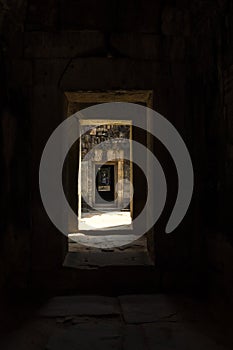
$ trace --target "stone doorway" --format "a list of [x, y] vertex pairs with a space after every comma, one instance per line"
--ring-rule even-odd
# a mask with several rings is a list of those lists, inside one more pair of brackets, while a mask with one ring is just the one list
[[132, 126], [130, 121], [110, 120], [112, 121], [84, 120], [80, 120], [82, 136], [80, 139], [79, 158], [79, 169], [81, 169], [79, 177], [79, 205], [78, 209], [79, 225], [78, 227], [79, 231], [85, 230], [106, 229], [131, 229], [133, 206], [132, 186], [130, 185], [133, 181], [132, 154], [131, 140], [132, 136]]
[[120, 120], [103, 121], [95, 120], [81, 120], [80, 125], [82, 136], [80, 139], [79, 153], [79, 169], [81, 169], [79, 177], [79, 204], [78, 213], [80, 221], [84, 214], [95, 211], [108, 210], [120, 210], [129, 211], [131, 218], [133, 213], [133, 202], [130, 183], [134, 182], [133, 181], [132, 152], [132, 147], [131, 143], [132, 137], [132, 126], [130, 121]]
[[[152, 150], [150, 136], [145, 132], [135, 129], [130, 120], [102, 120], [100, 115], [97, 120], [85, 119], [79, 119], [80, 127], [85, 129], [79, 143], [74, 151], [68, 168], [75, 167], [75, 160], [79, 159], [77, 166], [80, 170], [78, 180], [78, 203], [77, 207], [78, 217], [78, 222], [69, 222], [69, 232], [68, 253], [65, 258], [64, 266], [80, 268], [88, 268], [94, 266], [154, 265], [154, 254], [153, 231], [149, 232], [138, 240], [130, 239], [133, 243], [128, 244], [129, 237], [134, 237], [132, 231], [133, 226], [132, 221], [141, 211], [145, 202], [147, 189], [145, 181], [133, 163], [133, 151], [131, 141], [134, 140], [143, 144]], [[107, 92], [72, 92], [66, 93], [68, 100], [68, 115], [95, 104], [107, 102], [129, 102], [138, 103], [152, 108], [152, 91], [109, 91]], [[119, 242], [125, 239], [125, 245], [114, 248], [109, 248], [119, 235]], [[74, 191], [70, 193], [71, 188], [68, 184], [68, 196], [75, 205]], [[75, 174], [73, 170], [73, 178], [68, 173], [68, 178], [74, 183]], [[91, 239], [95, 243], [95, 247], [88, 246]], [[97, 147], [104, 141], [105, 147]], [[133, 184], [133, 190], [130, 186], [129, 182]], [[115, 202], [107, 201], [114, 198]], [[116, 143], [112, 136], [116, 136]], [[100, 175], [100, 183], [97, 182]], [[97, 199], [97, 193], [101, 198]], [[103, 203], [102, 199], [108, 200]], [[103, 175], [101, 169], [105, 170]], [[91, 231], [86, 235], [87, 230]], [[128, 153], [128, 158], [124, 156]], [[110, 192], [104, 194], [100, 192]], [[140, 180], [140, 186], [137, 185]]]
[[110, 203], [116, 200], [116, 191], [115, 187], [116, 187], [117, 164], [115, 161], [115, 164], [105, 163], [107, 164], [95, 164], [96, 185], [95, 192], [95, 204], [96, 206], [101, 205], [109, 205], [104, 203], [108, 202]]

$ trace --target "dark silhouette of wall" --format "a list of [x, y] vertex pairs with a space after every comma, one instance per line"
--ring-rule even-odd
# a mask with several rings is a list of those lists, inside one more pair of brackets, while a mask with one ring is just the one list
[[[45, 289], [93, 288], [99, 279], [106, 275], [113, 280], [117, 274], [119, 285], [128, 281], [124, 271], [105, 270], [92, 272], [75, 271], [62, 268], [63, 257], [62, 246], [64, 239], [50, 222], [41, 202], [38, 184], [38, 171], [41, 154], [48, 138], [55, 127], [63, 120], [65, 111], [65, 91], [79, 90], [152, 89], [154, 93], [154, 108], [172, 122], [184, 139], [191, 153], [195, 174], [195, 189], [192, 204], [183, 222], [172, 235], [166, 236], [163, 230], [172, 208], [177, 183], [174, 165], [162, 145], [155, 141], [155, 146], [168, 177], [169, 200], [165, 210], [155, 229], [156, 269], [147, 276], [147, 281], [158, 287], [169, 290], [196, 286], [203, 290], [208, 287], [231, 296], [232, 290], [232, 217], [231, 213], [232, 193], [232, 153], [232, 111], [233, 19], [232, 1], [141, 1], [122, 0], [102, 1], [82, 0], [12, 1], [12, 5], [4, 9], [4, 3], [0, 1], [0, 6], [3, 10], [0, 17], [1, 44], [0, 51], [1, 69], [0, 73], [2, 136], [1, 206], [3, 215], [1, 238], [1, 258], [3, 267], [0, 283], [3, 288], [28, 288], [35, 287]], [[93, 279], [83, 286], [83, 276]]]

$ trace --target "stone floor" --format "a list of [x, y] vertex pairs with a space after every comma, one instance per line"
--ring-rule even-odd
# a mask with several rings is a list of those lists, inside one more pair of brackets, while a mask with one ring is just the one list
[[0, 350], [38, 350], [42, 349], [53, 350], [132, 350], [209, 350], [233, 349], [232, 335], [232, 326], [228, 329], [214, 319], [207, 309], [206, 304], [189, 297], [156, 294], [152, 295], [130, 295], [115, 297], [93, 296], [73, 296], [57, 297], [50, 300], [45, 304], [27, 321], [1, 337]]
[[132, 220], [129, 211], [110, 211], [108, 212], [102, 212], [86, 213], [82, 214], [79, 225], [79, 232], [75, 233], [71, 233], [68, 235], [69, 241], [69, 251], [73, 251], [74, 243], [84, 246], [91, 247], [107, 249], [115, 247], [119, 247], [124, 246], [128, 244], [137, 240], [139, 236], [133, 233], [132, 232]]
[[84, 246], [107, 249], [109, 248], [116, 247], [121, 247], [129, 244], [138, 240], [138, 235], [136, 235], [129, 232], [131, 231], [127, 231], [115, 232], [113, 235], [109, 230], [107, 234], [101, 234], [99, 231], [98, 234], [92, 235], [88, 235], [84, 233], [73, 233], [68, 235], [68, 236], [70, 243], [76, 243]]
[[[81, 269], [93, 268], [109, 266], [153, 266], [154, 264], [151, 258], [147, 248], [147, 240], [145, 236], [141, 237], [140, 239], [134, 240], [131, 244], [127, 244], [123, 246], [114, 247], [114, 248], [108, 245], [112, 242], [112, 239], [121, 242], [126, 239], [126, 243], [129, 239], [129, 235], [118, 238], [118, 236], [100, 236], [94, 237], [96, 240], [96, 247], [91, 247], [87, 245], [83, 245], [79, 244], [74, 241], [70, 240], [69, 245], [69, 251], [66, 256], [64, 261], [63, 266], [76, 268]], [[99, 245], [104, 248], [98, 248]]]
[[80, 231], [91, 230], [97, 230], [95, 229], [101, 230], [110, 229], [108, 228], [115, 229], [113, 228], [120, 230], [130, 229], [131, 227], [132, 220], [129, 211], [109, 211], [107, 212], [82, 213], [82, 218], [80, 219], [79, 226]]

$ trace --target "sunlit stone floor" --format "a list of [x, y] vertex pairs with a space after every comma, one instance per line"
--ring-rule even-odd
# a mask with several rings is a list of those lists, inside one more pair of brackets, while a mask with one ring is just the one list
[[126, 229], [130, 229], [131, 227], [132, 220], [131, 219], [130, 212], [112, 211], [108, 212], [99, 212], [87, 213], [83, 213], [79, 223], [79, 227], [80, 231], [91, 230], [99, 229], [97, 230], [107, 229], [111, 228], [112, 229], [119, 229], [121, 230]]

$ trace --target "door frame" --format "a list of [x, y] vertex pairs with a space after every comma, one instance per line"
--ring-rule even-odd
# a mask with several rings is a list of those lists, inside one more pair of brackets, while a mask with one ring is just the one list
[[[81, 110], [84, 108], [100, 103], [117, 102], [140, 103], [150, 108], [154, 108], [153, 90], [113, 90], [97, 91], [99, 90], [91, 91], [82, 91], [68, 91], [64, 92], [65, 98], [64, 102], [64, 106], [65, 118], [66, 118]], [[154, 228], [151, 228], [147, 234], [147, 242], [148, 250], [153, 260], [154, 260]], [[151, 134], [147, 133], [147, 147], [153, 154], [154, 150], [153, 143], [153, 138]], [[78, 230], [78, 219], [76, 224], [71, 222], [71, 225], [68, 217], [68, 227], [71, 226], [72, 228], [76, 225], [76, 233]], [[63, 247], [64, 257], [65, 257], [68, 250], [68, 240], [66, 240], [66, 244], [65, 249]], [[133, 206], [130, 202], [131, 214], [133, 218]], [[131, 128], [130, 135], [131, 141], [133, 137], [132, 132], [132, 126]], [[133, 180], [133, 169], [131, 169], [131, 180]], [[150, 174], [149, 166], [147, 163], [147, 173]], [[131, 155], [131, 159], [133, 163], [133, 152]], [[149, 125], [147, 120], [147, 130]], [[78, 195], [80, 190], [78, 185]], [[132, 146], [130, 151], [132, 152]], [[104, 123], [107, 121], [105, 119]]]

